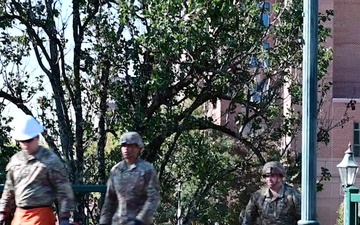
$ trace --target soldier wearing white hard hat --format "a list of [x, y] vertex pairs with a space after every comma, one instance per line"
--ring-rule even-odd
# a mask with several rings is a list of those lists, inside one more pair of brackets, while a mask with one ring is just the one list
[[22, 118], [17, 120], [15, 125], [15, 129], [13, 135], [13, 137], [15, 140], [20, 142], [30, 140], [33, 138], [38, 137], [44, 130], [43, 126], [32, 116], [28, 115], [24, 115]]
[[33, 117], [29, 115], [24, 115], [16, 119], [15, 129], [13, 133], [13, 137], [20, 145], [21, 151], [12, 156], [6, 168], [7, 176], [2, 196], [0, 202], [0, 225], [9, 217], [12, 210], [16, 209], [11, 225], [31, 224], [44, 225], [55, 224], [56, 221], [52, 206], [56, 198], [59, 204], [59, 213], [60, 225], [69, 225], [70, 212], [74, 209], [74, 196], [72, 188], [68, 180], [68, 175], [64, 165], [56, 154], [52, 151], [39, 145], [39, 136], [44, 130], [43, 126]]

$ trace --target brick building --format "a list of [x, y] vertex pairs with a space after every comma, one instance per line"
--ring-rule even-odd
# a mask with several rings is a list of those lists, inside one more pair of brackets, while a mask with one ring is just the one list
[[[319, 193], [317, 199], [317, 205], [319, 220], [321, 224], [327, 224], [331, 225], [336, 224], [337, 210], [339, 205], [343, 199], [342, 189], [340, 185], [340, 179], [336, 166], [341, 160], [349, 142], [353, 144], [354, 153], [358, 162], [360, 162], [360, 138], [359, 127], [360, 120], [359, 105], [355, 104], [360, 101], [360, 77], [358, 74], [360, 70], [360, 24], [356, 23], [360, 17], [358, 12], [360, 9], [360, 1], [354, 0], [320, 0], [319, 10], [333, 9], [335, 14], [331, 25], [333, 29], [333, 38], [327, 43], [333, 47], [334, 57], [333, 62], [329, 69], [329, 73], [333, 81], [332, 100], [329, 109], [329, 114], [334, 121], [339, 121], [343, 118], [344, 110], [350, 101], [354, 102], [355, 110], [347, 110], [349, 121], [342, 127], [335, 128], [331, 131], [330, 142], [327, 146], [319, 146], [318, 157], [318, 169], [322, 166], [328, 168], [333, 176], [330, 182], [325, 183], [325, 190]], [[360, 179], [357, 179], [356, 185], [360, 187]]]
[[[333, 87], [327, 97], [327, 103], [323, 109], [324, 118], [327, 118], [322, 123], [333, 124], [343, 120], [345, 111], [349, 120], [342, 126], [332, 129], [330, 133], [330, 142], [326, 145], [320, 144], [318, 147], [318, 159], [317, 163], [318, 169], [317, 173], [320, 177], [322, 167], [328, 168], [332, 176], [331, 181], [324, 182], [324, 190], [317, 195], [317, 212], [319, 224], [328, 225], [336, 225], [337, 211], [340, 204], [343, 200], [343, 192], [340, 184], [340, 180], [338, 170], [336, 166], [341, 161], [348, 146], [349, 142], [353, 144], [353, 148], [356, 159], [360, 165], [360, 104], [356, 104], [356, 102], [360, 103], [360, 23], [356, 23], [360, 20], [360, 0], [319, 0], [319, 11], [323, 11], [329, 9], [333, 9], [335, 13], [332, 21], [326, 25], [332, 28], [332, 38], [325, 43], [333, 48], [333, 60], [328, 70], [329, 76], [326, 78], [333, 82]], [[219, 101], [208, 111], [208, 115], [218, 120], [220, 124], [227, 122], [229, 127], [236, 128], [233, 117], [225, 118], [221, 118], [221, 112], [226, 108], [228, 103], [225, 101]], [[301, 149], [301, 140], [296, 140], [292, 147], [297, 149]], [[360, 177], [356, 182], [356, 186], [360, 187]], [[355, 105], [355, 111], [350, 107]], [[269, 1], [270, 5], [274, 1]], [[353, 105], [349, 104], [350, 100]]]

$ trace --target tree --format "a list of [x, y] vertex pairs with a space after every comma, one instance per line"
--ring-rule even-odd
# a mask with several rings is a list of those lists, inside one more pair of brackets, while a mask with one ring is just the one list
[[[104, 162], [103, 151], [106, 134], [103, 117], [99, 117], [98, 131], [94, 129], [93, 119], [96, 114], [103, 115], [106, 111], [106, 103], [107, 97], [106, 92], [109, 73], [107, 60], [100, 56], [96, 58], [96, 68], [92, 68], [91, 58], [83, 43], [88, 38], [87, 33], [91, 32], [90, 27], [96, 29], [94, 22], [101, 8], [101, 3], [96, 1], [87, 3], [77, 1], [73, 1], [71, 16], [63, 17], [61, 10], [64, 3], [50, 0], [45, 2], [37, 1], [5, 1], [1, 3], [4, 10], [0, 18], [3, 33], [2, 42], [7, 46], [2, 51], [2, 70], [5, 80], [5, 84], [0, 93], [1, 97], [11, 102], [28, 114], [32, 113], [27, 104], [31, 99], [36, 97], [39, 104], [37, 108], [39, 116], [44, 124], [48, 128], [44, 136], [48, 144], [52, 148], [68, 162], [72, 172], [72, 180], [76, 183], [83, 183], [84, 157], [84, 151], [93, 141], [94, 136], [98, 137], [98, 147], [100, 166], [100, 174], [104, 177]], [[27, 73], [22, 64], [25, 58], [31, 56], [37, 59], [39, 66], [44, 74], [36, 77]], [[71, 48], [66, 33], [68, 29], [71, 18], [74, 47], [72, 54], [72, 62], [68, 64], [67, 48]], [[43, 81], [49, 81], [51, 90], [50, 95], [43, 95], [37, 96], [38, 92], [44, 90]], [[94, 71], [95, 77], [90, 77], [91, 73], [86, 73], [86, 69]], [[92, 54], [97, 55], [96, 48], [92, 48]], [[93, 93], [98, 93], [97, 99], [92, 98]], [[32, 85], [35, 79], [37, 87]], [[97, 33], [89, 38], [100, 35]], [[15, 72], [9, 70], [15, 67]], [[100, 85], [96, 82], [100, 79]], [[101, 182], [105, 182], [102, 177]]]
[[[195, 213], [203, 202], [204, 197], [222, 190], [223, 186], [238, 168], [252, 172], [272, 158], [287, 158], [290, 166], [294, 159], [289, 146], [281, 146], [280, 140], [285, 136], [295, 138], [301, 122], [300, 112], [294, 107], [301, 104], [301, 80], [298, 72], [302, 61], [301, 43], [302, 27], [301, 0], [292, 0], [286, 5], [278, 3], [269, 8], [267, 3], [249, 0], [233, 1], [175, 1], [121, 1], [117, 3], [110, 1], [73, 1], [68, 8], [64, 1], [5, 0], [1, 4], [0, 26], [4, 48], [0, 49], [1, 69], [4, 79], [4, 85], [0, 91], [0, 98], [5, 99], [27, 113], [36, 113], [47, 129], [44, 135], [47, 142], [68, 164], [71, 169], [71, 180], [79, 185], [90, 179], [95, 183], [106, 183], [106, 155], [115, 153], [105, 151], [110, 132], [115, 138], [124, 130], [136, 130], [143, 136], [147, 147], [141, 156], [157, 165], [162, 183], [174, 188], [173, 174], [169, 174], [168, 168], [172, 168], [175, 162], [187, 167], [195, 164], [180, 154], [190, 141], [195, 139], [212, 150], [204, 160], [204, 166], [191, 176], [202, 178], [197, 182], [189, 178], [188, 189], [188, 209], [182, 217], [184, 225], [195, 219]], [[223, 143], [200, 142], [206, 138], [198, 131], [209, 131], [223, 133], [241, 146], [241, 160], [231, 166], [214, 167], [214, 172], [229, 171], [217, 183], [213, 181], [204, 186], [205, 173], [201, 175], [215, 156], [224, 161], [228, 156], [215, 152], [224, 148]], [[331, 19], [332, 11], [319, 15], [319, 81], [324, 79], [331, 57], [331, 50], [321, 45], [330, 34], [330, 30], [321, 24]], [[222, 112], [221, 118], [234, 118], [237, 128], [227, 126], [229, 121], [221, 124], [205, 113], [197, 113], [204, 108], [215, 104], [219, 100], [228, 102], [228, 108]], [[42, 71], [40, 75], [29, 72], [24, 64], [28, 57], [35, 57]], [[96, 177], [84, 177], [84, 170], [97, 168]], [[283, 115], [284, 97], [289, 97], [291, 101], [287, 113]], [[29, 108], [29, 102], [34, 98], [38, 99], [34, 110]], [[330, 83], [324, 82], [320, 88], [325, 95]], [[205, 150], [198, 145], [190, 154], [197, 154]], [[84, 156], [94, 158], [92, 165], [87, 165]], [[261, 18], [270, 18], [269, 12], [274, 18], [268, 23], [264, 23]], [[116, 107], [109, 111], [108, 103], [113, 103]], [[44, 95], [47, 81], [50, 87]], [[289, 91], [289, 96], [283, 95], [285, 89]], [[200, 137], [192, 136], [194, 130]]]
[[344, 202], [340, 202], [342, 203], [340, 204], [338, 209], [337, 212], [338, 213], [336, 225], [337, 224], [339, 225], [344, 224]]
[[[10, 127], [6, 124], [10, 121], [7, 121], [4, 117], [0, 122], [2, 128], [0, 131], [0, 154], [1, 156], [0, 161], [0, 165], [4, 168], [5, 168], [10, 158], [15, 152], [16, 148], [15, 147], [11, 145], [10, 139], [8, 135], [9, 130], [10, 132]], [[1, 170], [0, 173], [0, 182], [1, 184], [5, 183], [6, 176], [5, 171], [6, 170]], [[5, 106], [4, 102], [0, 103], [0, 110], [3, 111]]]
[[[246, 150], [241, 148], [239, 144], [223, 135], [200, 131], [193, 131], [177, 137], [173, 137], [165, 144], [165, 148], [172, 148], [174, 152], [169, 158], [165, 168], [160, 176], [163, 177], [162, 182], [162, 202], [157, 221], [163, 222], [171, 218], [171, 224], [188, 224], [191, 222], [195, 222], [199, 224], [212, 224], [219, 222], [226, 224], [237, 224], [240, 209], [246, 204], [248, 199], [240, 196], [250, 195], [255, 190], [261, 186], [260, 178], [261, 176], [256, 167], [253, 167], [253, 161], [243, 157]], [[164, 162], [165, 155], [160, 155], [160, 162]], [[175, 145], [174, 140], [178, 138]]]

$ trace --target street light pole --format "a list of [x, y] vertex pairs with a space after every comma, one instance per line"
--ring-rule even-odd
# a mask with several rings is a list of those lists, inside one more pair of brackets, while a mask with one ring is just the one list
[[302, 189], [301, 220], [297, 222], [300, 225], [318, 225], [319, 223], [316, 219], [316, 173], [317, 169], [316, 165], [317, 161], [317, 85], [318, 70], [317, 68], [318, 40], [318, 0], [303, 0], [303, 33], [304, 37], [303, 42], [303, 66], [302, 70], [303, 74], [302, 101], [302, 178], [301, 185]]
[[357, 171], [358, 173], [358, 165], [354, 157], [353, 153], [350, 142], [348, 148], [345, 154], [343, 159], [337, 166], [339, 173], [340, 177], [342, 186], [343, 187], [345, 192], [344, 201], [344, 225], [350, 225], [351, 221], [350, 220], [351, 216], [350, 215], [350, 197], [352, 193], [356, 193], [360, 190], [359, 189], [353, 186], [355, 182]]

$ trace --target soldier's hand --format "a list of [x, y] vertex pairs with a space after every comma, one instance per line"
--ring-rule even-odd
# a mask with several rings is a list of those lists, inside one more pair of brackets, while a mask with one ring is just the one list
[[144, 224], [140, 221], [136, 219], [130, 221], [126, 224], [129, 225], [142, 225]]
[[70, 225], [71, 224], [68, 219], [64, 219], [60, 220], [60, 221], [59, 225]]
[[3, 225], [6, 219], [6, 215], [5, 217], [4, 213], [0, 213], [0, 225]]

